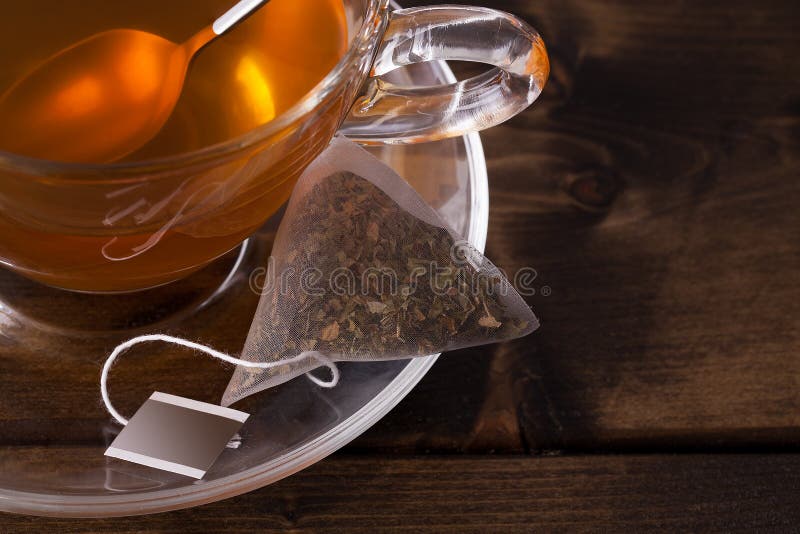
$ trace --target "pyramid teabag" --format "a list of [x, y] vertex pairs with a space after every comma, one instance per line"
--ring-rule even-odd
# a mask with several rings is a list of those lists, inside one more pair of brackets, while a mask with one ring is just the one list
[[531, 333], [538, 325], [537, 319], [504, 275], [485, 257], [451, 230], [405, 180], [364, 150], [344, 138], [338, 138], [300, 177], [279, 228], [265, 277], [258, 284], [261, 297], [241, 358], [250, 361], [291, 361], [285, 365], [264, 370], [237, 367], [221, 402], [226, 406], [266, 388], [272, 387], [316, 368], [326, 361], [357, 361], [403, 359], [516, 338]]

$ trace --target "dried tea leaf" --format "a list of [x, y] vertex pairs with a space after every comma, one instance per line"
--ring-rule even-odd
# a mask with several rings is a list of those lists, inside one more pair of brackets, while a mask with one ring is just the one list
[[387, 305], [379, 301], [368, 301], [367, 306], [370, 312], [373, 313], [379, 314], [383, 313], [386, 309]]
[[478, 322], [479, 325], [488, 328], [498, 328], [502, 326], [502, 323], [497, 321], [495, 318], [490, 315], [486, 315], [488, 316], [481, 317]]
[[378, 241], [379, 235], [379, 226], [375, 221], [371, 221], [367, 228], [366, 234], [369, 241], [374, 242]]
[[336, 340], [339, 336], [340, 332], [340, 328], [338, 323], [334, 321], [322, 329], [320, 337], [321, 341], [330, 342]]

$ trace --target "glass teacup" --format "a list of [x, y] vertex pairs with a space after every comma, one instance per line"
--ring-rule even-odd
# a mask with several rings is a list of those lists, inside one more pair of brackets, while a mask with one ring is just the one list
[[[365, 144], [414, 143], [451, 137], [496, 125], [528, 107], [539, 95], [550, 71], [545, 48], [537, 32], [515, 17], [483, 7], [437, 6], [391, 11], [386, 0], [345, 0], [350, 40], [348, 50], [333, 70], [294, 107], [260, 128], [232, 140], [191, 153], [151, 161], [98, 165], [56, 163], [0, 152], [0, 260], [7, 268], [54, 287], [91, 292], [117, 292], [145, 289], [183, 278], [234, 248], [263, 224], [287, 199], [299, 174], [325, 147], [337, 131]], [[488, 63], [495, 67], [484, 74], [456, 84], [432, 87], [398, 87], [380, 78], [396, 68], [424, 61], [449, 59]]]

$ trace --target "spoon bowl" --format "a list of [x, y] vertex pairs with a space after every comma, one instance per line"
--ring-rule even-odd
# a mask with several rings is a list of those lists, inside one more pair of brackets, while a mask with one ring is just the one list
[[140, 147], [155, 135], [166, 122], [180, 95], [189, 59], [184, 47], [148, 32], [122, 29], [100, 33], [79, 42], [49, 58], [7, 90], [0, 99], [0, 116], [4, 120], [0, 134], [0, 145], [6, 150], [34, 157], [74, 162], [108, 162], [121, 158]]
[[177, 44], [152, 33], [130, 29], [117, 29], [95, 34], [51, 56], [14, 84], [0, 98], [0, 149], [31, 157], [68, 162], [91, 163], [109, 163], [124, 157], [139, 149], [157, 134], [169, 118], [180, 96], [189, 65], [194, 55], [204, 46], [250, 14], [268, 0], [241, 0], [213, 23], [182, 44]]

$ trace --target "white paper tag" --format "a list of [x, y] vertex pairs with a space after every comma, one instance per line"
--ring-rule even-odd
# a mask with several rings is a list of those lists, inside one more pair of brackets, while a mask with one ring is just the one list
[[246, 420], [249, 414], [236, 410], [164, 393], [155, 392], [138, 410], [105, 452], [104, 455], [159, 469], [181, 474], [198, 479], [202, 478]]

